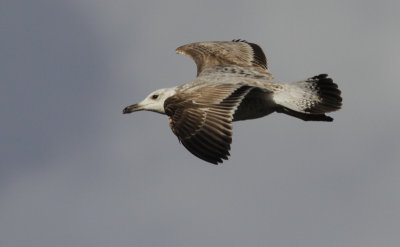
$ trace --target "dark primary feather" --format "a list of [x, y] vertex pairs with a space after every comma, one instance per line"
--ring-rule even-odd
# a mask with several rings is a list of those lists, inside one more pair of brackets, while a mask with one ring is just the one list
[[235, 39], [231, 41], [234, 42], [243, 42], [248, 44], [252, 47], [253, 53], [253, 63], [266, 69], [268, 69], [267, 59], [265, 55], [265, 54], [260, 46], [254, 43], [248, 42], [245, 40], [239, 39]]
[[176, 49], [178, 53], [184, 54], [192, 58], [195, 62], [197, 66], [197, 76], [205, 69], [210, 67], [223, 65], [224, 66], [230, 66], [232, 65], [246, 67], [252, 67], [262, 73], [267, 73], [267, 59], [262, 49], [257, 44], [251, 43], [241, 40], [237, 40], [230, 42], [225, 41], [207, 42], [200, 42], [184, 45]]
[[[224, 85], [220, 85], [204, 90], [202, 94], [192, 97], [185, 97], [173, 96], [167, 99], [164, 104], [165, 112], [169, 117], [170, 127], [181, 143], [193, 154], [201, 159], [214, 164], [221, 163], [223, 159], [227, 159], [229, 155], [230, 145], [232, 141], [232, 119], [235, 111], [243, 98], [252, 88], [248, 86]], [[210, 92], [219, 97], [219, 102], [207, 103], [204, 100]]]

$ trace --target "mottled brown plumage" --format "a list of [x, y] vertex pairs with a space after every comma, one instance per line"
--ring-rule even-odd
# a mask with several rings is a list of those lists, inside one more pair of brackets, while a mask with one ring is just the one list
[[266, 56], [260, 47], [255, 44], [240, 40], [235, 40], [231, 42], [222, 41], [212, 42], [200, 42], [184, 45], [176, 49], [176, 52], [191, 57], [195, 62], [197, 66], [197, 75], [199, 75], [204, 69], [213, 67], [219, 65], [228, 66], [251, 67], [262, 73], [268, 73], [267, 70], [268, 69]]
[[225, 84], [221, 85], [209, 85], [205, 87], [195, 95], [177, 94], [166, 99], [164, 105], [165, 112], [169, 118], [170, 127], [181, 143], [194, 155], [211, 163], [217, 164], [228, 158], [230, 147], [232, 140], [232, 127], [233, 115], [244, 97], [253, 88], [248, 86], [237, 86], [230, 84]]
[[268, 72], [267, 60], [261, 48], [255, 44], [240, 40], [235, 40], [231, 42], [201, 42], [189, 44], [179, 47], [176, 52], [190, 56], [197, 64], [197, 76], [194, 81], [179, 86], [155, 91], [140, 103], [126, 107], [123, 112], [128, 113], [141, 110], [153, 111], [167, 115], [172, 130], [179, 140], [192, 154], [210, 163], [217, 164], [228, 158], [232, 139], [232, 121], [253, 119], [263, 117], [275, 111], [307, 121], [333, 121], [333, 119], [325, 114], [340, 109], [342, 104], [341, 93], [336, 84], [324, 73], [301, 81], [290, 83], [284, 83], [274, 82], [272, 75]]

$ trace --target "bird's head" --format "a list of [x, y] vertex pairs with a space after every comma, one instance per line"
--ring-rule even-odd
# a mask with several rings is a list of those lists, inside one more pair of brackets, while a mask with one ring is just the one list
[[163, 114], [165, 114], [164, 105], [165, 100], [176, 93], [175, 88], [163, 88], [165, 89], [160, 89], [153, 92], [147, 96], [144, 100], [139, 103], [125, 107], [123, 110], [123, 114], [133, 113], [132, 112], [144, 110], [157, 112]]

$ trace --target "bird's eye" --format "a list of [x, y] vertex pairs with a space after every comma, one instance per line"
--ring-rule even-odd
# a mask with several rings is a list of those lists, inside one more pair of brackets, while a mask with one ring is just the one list
[[152, 95], [151, 98], [153, 99], [157, 99], [158, 97], [158, 95], [154, 94], [156, 95]]

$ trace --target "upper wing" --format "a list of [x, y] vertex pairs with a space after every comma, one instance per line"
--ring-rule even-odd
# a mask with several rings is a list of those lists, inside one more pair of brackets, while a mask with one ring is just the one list
[[176, 52], [191, 57], [195, 62], [197, 66], [197, 75], [199, 75], [205, 68], [217, 65], [234, 65], [246, 67], [252, 66], [261, 72], [267, 72], [267, 60], [265, 55], [261, 48], [256, 44], [240, 40], [236, 40], [229, 42], [224, 41], [208, 42], [201, 42], [184, 45], [176, 49]]
[[167, 99], [164, 104], [165, 112], [169, 117], [170, 127], [181, 143], [193, 154], [201, 159], [214, 164], [222, 163], [222, 159], [228, 159], [230, 147], [232, 140], [232, 123], [233, 115], [241, 101], [252, 88], [251, 86], [225, 85], [214, 85], [206, 86], [201, 90], [197, 90], [198, 95], [189, 95], [192, 97], [174, 96]]

